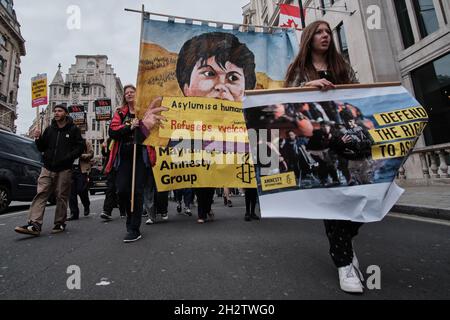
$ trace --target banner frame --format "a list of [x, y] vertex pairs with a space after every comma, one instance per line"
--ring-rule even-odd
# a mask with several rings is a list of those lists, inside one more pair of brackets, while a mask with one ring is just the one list
[[[320, 89], [313, 87], [292, 87], [290, 88], [271, 89], [255, 90], [246, 90], [245, 93], [246, 96], [254, 96], [263, 94], [280, 93], [304, 92], [320, 91]], [[389, 87], [400, 86], [403, 84], [400, 82], [378, 82], [380, 83], [364, 84], [356, 84], [336, 85], [334, 90], [351, 89], [376, 88], [381, 87]]]

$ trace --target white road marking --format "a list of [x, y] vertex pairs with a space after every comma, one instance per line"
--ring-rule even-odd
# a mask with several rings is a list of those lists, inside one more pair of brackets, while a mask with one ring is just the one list
[[437, 219], [423, 217], [412, 215], [397, 213], [389, 213], [387, 217], [391, 217], [403, 219], [415, 221], [429, 223], [450, 226], [450, 221]]

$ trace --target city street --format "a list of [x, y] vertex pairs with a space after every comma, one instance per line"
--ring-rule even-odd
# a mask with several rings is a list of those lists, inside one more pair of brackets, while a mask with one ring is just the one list
[[[33, 238], [17, 234], [13, 231], [15, 226], [26, 223], [26, 207], [19, 203], [18, 211], [0, 215], [0, 299], [56, 299], [60, 300], [135, 299], [167, 300], [171, 299], [204, 300], [216, 299], [235, 300], [353, 299], [450, 299], [450, 223], [420, 218], [413, 220], [407, 216], [393, 215], [381, 222], [364, 226], [356, 239], [355, 248], [363, 270], [372, 265], [380, 266], [381, 273], [381, 289], [367, 290], [363, 296], [344, 294], [339, 288], [337, 273], [328, 255], [328, 245], [322, 221], [283, 219], [267, 219], [249, 222], [244, 222], [244, 198], [232, 197], [234, 207], [228, 208], [223, 206], [222, 198], [216, 198], [214, 206], [216, 221], [202, 225], [196, 223], [195, 213], [192, 217], [176, 214], [175, 202], [170, 202], [169, 221], [142, 227], [143, 239], [133, 244], [123, 244], [122, 239], [125, 234], [125, 221], [119, 218], [118, 210], [113, 211], [114, 220], [106, 223], [99, 218], [104, 195], [92, 196], [91, 215], [68, 223], [67, 232], [51, 236], [54, 206], [48, 206], [41, 237]], [[67, 286], [68, 266], [78, 266], [81, 271], [81, 290], [69, 290]]]

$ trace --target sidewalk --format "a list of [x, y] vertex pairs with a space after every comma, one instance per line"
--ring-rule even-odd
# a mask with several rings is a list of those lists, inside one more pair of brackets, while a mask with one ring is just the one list
[[439, 219], [450, 220], [450, 186], [418, 186], [414, 187], [404, 187], [405, 192], [394, 207], [392, 208], [391, 212], [395, 212]]

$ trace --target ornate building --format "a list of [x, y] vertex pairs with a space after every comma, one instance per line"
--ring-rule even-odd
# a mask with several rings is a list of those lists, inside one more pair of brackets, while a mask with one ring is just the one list
[[25, 42], [21, 35], [20, 28], [15, 12], [13, 9], [14, 4], [12, 0], [1, 0], [0, 3], [0, 129], [7, 130], [13, 132], [17, 131], [14, 123], [17, 118], [17, 94], [19, 87], [19, 77], [21, 73], [20, 65], [21, 61], [21, 57], [26, 55]]
[[[123, 88], [120, 78], [115, 75], [113, 67], [108, 62], [108, 57], [105, 55], [76, 55], [76, 63], [71, 66], [68, 73], [64, 76], [61, 70], [61, 65], [58, 66], [58, 70], [49, 86], [49, 105], [41, 115], [41, 120], [44, 128], [50, 125], [53, 107], [58, 104], [62, 104], [67, 106], [76, 105], [84, 105], [87, 119], [87, 130], [85, 134], [87, 140], [91, 141], [94, 148], [95, 158], [101, 159], [101, 143], [107, 134], [107, 123], [104, 121], [96, 121], [94, 107], [95, 100], [101, 98], [107, 98], [111, 99], [112, 107], [113, 111], [122, 104]], [[36, 125], [34, 122], [29, 131], [31, 133]]]

